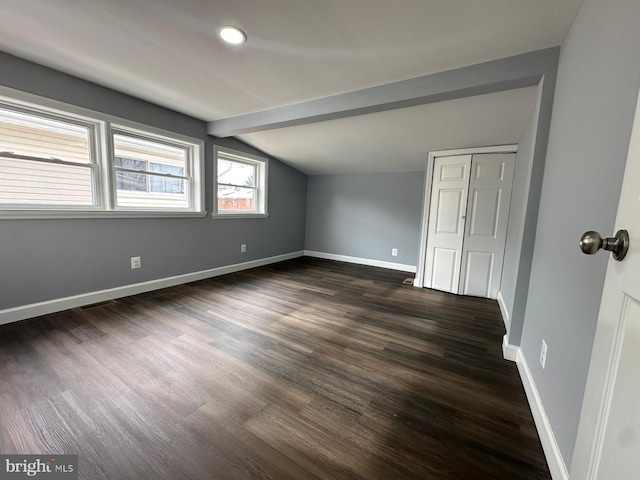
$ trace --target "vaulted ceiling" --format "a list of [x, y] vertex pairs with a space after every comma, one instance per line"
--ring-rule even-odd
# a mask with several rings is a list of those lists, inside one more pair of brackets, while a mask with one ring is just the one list
[[[345, 93], [519, 54], [560, 44], [582, 0], [547, 0], [525, 1], [501, 0], [251, 0], [0, 0], [0, 49], [13, 54], [208, 121], [217, 120]], [[241, 134], [239, 138], [309, 174], [422, 169], [428, 150], [517, 142], [535, 103], [536, 88], [520, 89], [302, 125]], [[249, 41], [240, 48], [223, 44], [218, 38], [217, 29], [227, 23], [244, 29]]]

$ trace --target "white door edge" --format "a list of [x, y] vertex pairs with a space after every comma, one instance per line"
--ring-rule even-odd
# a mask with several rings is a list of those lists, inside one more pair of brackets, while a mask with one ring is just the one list
[[[640, 95], [639, 91], [627, 158], [614, 229], [624, 228], [629, 230], [631, 245], [626, 258], [621, 263], [609, 258], [602, 294], [592, 352], [571, 465], [571, 478], [577, 480], [606, 480], [600, 476], [604, 450], [607, 445], [606, 433], [610, 423], [617, 383], [624, 385], [619, 379], [620, 357], [629, 323], [627, 312], [631, 305], [640, 305], [640, 265], [637, 242], [640, 229], [640, 219], [637, 215], [637, 206], [640, 202], [640, 162]], [[625, 417], [623, 423], [636, 433], [640, 428], [638, 419]], [[637, 364], [634, 360], [632, 387], [637, 390], [635, 376]], [[637, 456], [633, 455], [627, 458], [634, 467], [638, 465]], [[638, 353], [637, 338], [631, 351]], [[636, 312], [635, 321], [640, 317]], [[630, 401], [629, 405], [639, 405]]]

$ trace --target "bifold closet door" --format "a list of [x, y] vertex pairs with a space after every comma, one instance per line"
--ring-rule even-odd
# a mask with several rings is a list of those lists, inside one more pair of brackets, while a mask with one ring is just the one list
[[424, 286], [453, 293], [458, 293], [465, 226], [465, 213], [467, 206], [467, 198], [472, 156], [468, 155], [447, 157], [439, 157], [434, 160], [434, 165], [431, 200], [429, 214], [426, 268]]
[[475, 154], [472, 159], [462, 256], [460, 277], [459, 294], [479, 296], [495, 299], [500, 285], [512, 186], [515, 163], [515, 154]]
[[496, 298], [500, 283], [515, 162], [515, 154], [481, 154], [439, 157], [434, 160], [434, 165], [428, 229], [424, 286], [457, 294]]

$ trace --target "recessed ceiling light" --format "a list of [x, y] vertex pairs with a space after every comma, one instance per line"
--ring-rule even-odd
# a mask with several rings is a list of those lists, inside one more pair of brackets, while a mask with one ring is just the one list
[[232, 26], [223, 26], [218, 32], [221, 39], [228, 43], [236, 45], [244, 43], [246, 40], [246, 36], [244, 32], [237, 28]]

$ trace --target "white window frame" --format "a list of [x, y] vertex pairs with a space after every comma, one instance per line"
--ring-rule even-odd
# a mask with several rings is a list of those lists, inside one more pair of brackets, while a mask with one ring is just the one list
[[[216, 145], [214, 149], [213, 208], [212, 217], [218, 219], [259, 218], [268, 218], [268, 158], [258, 156]], [[220, 211], [218, 208], [218, 161], [220, 157], [228, 160], [252, 165], [256, 167], [256, 198], [252, 201], [252, 210], [246, 210]]]
[[41, 108], [41, 106], [12, 101], [0, 96], [0, 109], [27, 114], [36, 117], [60, 122], [87, 128], [89, 144], [89, 163], [80, 163], [52, 157], [35, 157], [3, 151], [4, 146], [0, 145], [0, 151], [3, 157], [38, 163], [49, 163], [77, 167], [82, 167], [91, 169], [93, 205], [68, 205], [4, 203], [0, 204], [0, 212], [7, 211], [43, 211], [47, 212], [56, 211], [99, 211], [104, 208], [102, 182], [103, 172], [101, 168], [99, 151], [102, 140], [100, 137], [101, 121], [79, 115], [50, 109]]
[[[161, 135], [145, 130], [144, 131], [124, 125], [112, 123], [110, 127], [110, 133], [109, 133], [112, 151], [114, 151], [113, 142], [116, 134], [167, 145], [185, 150], [186, 158], [184, 175], [180, 176], [153, 174], [156, 176], [166, 176], [170, 178], [178, 178], [186, 180], [185, 185], [187, 191], [188, 205], [184, 210], [179, 208], [173, 209], [163, 209], [160, 211], [193, 211], [195, 204], [198, 204], [198, 209], [202, 209], [204, 204], [196, 201], [195, 197], [198, 190], [194, 188], [194, 161], [196, 145], [190, 142], [181, 141], [173, 136], [170, 138], [165, 135]], [[115, 166], [115, 153], [109, 157], [111, 186], [110, 191], [112, 195], [113, 209], [117, 211], [156, 211], [161, 210], [156, 207], [117, 207], [116, 171], [120, 169]], [[202, 202], [202, 195], [199, 200]], [[197, 192], [192, 192], [193, 188]]]
[[[93, 189], [95, 204], [91, 206], [74, 206], [11, 204], [0, 204], [0, 219], [98, 218], [145, 217], [203, 217], [207, 215], [205, 207], [204, 168], [204, 140], [168, 131], [136, 122], [6, 87], [0, 85], [0, 105], [19, 111], [90, 127], [92, 132], [91, 147], [94, 181]], [[188, 177], [189, 207], [181, 209], [116, 207], [116, 185], [114, 165], [113, 132], [134, 135], [147, 140], [156, 141], [188, 149], [188, 157], [185, 173]]]

